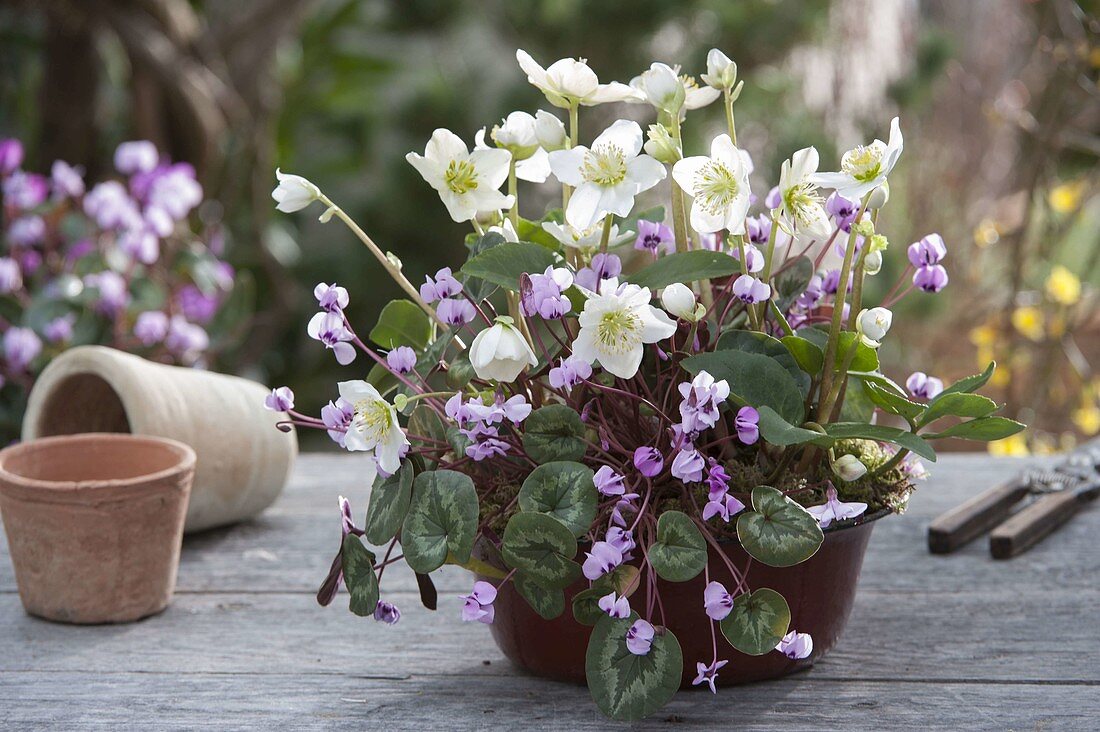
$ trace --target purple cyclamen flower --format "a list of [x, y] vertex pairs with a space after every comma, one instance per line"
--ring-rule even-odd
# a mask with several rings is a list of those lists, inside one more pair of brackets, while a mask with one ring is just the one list
[[8, 238], [11, 244], [28, 247], [39, 243], [44, 239], [46, 232], [46, 226], [44, 220], [39, 216], [35, 215], [21, 216], [11, 223], [8, 232]]
[[[468, 421], [476, 421], [476, 419], [469, 409], [469, 405], [475, 402], [472, 398], [469, 403], [463, 403], [462, 394], [458, 392], [448, 399], [445, 405], [445, 414], [460, 426], [464, 426]], [[478, 397], [476, 402], [480, 404], [480, 397]]]
[[802, 633], [792, 630], [784, 636], [775, 649], [792, 659], [802, 659], [811, 655], [813, 650], [813, 644], [812, 637], [806, 633]]
[[398, 608], [393, 604], [379, 600], [377, 604], [373, 616], [375, 620], [386, 624], [393, 625], [400, 621], [401, 614]]
[[466, 622], [476, 621], [486, 624], [492, 624], [495, 616], [495, 609], [493, 604], [497, 596], [497, 588], [488, 582], [482, 581], [476, 581], [471, 594], [459, 597], [465, 601], [462, 611], [462, 620]]
[[196, 285], [185, 285], [175, 296], [176, 303], [182, 314], [190, 321], [202, 324], [209, 323], [216, 314], [219, 303], [217, 295], [203, 293]]
[[521, 283], [521, 310], [526, 317], [533, 317], [536, 313], [545, 319], [557, 319], [563, 317], [572, 308], [571, 301], [562, 293], [573, 284], [573, 274], [565, 268], [556, 268], [551, 265], [541, 274], [524, 274]]
[[702, 455], [693, 446], [678, 452], [672, 463], [671, 470], [671, 475], [685, 483], [695, 483], [701, 481], [706, 463]]
[[623, 556], [623, 560], [627, 562], [631, 558], [629, 554], [636, 546], [632, 531], [618, 526], [610, 526], [607, 531], [605, 536], [605, 540], [620, 551]]
[[721, 231], [715, 232], [699, 232], [700, 245], [702, 249], [710, 251], [722, 251], [724, 242], [724, 238]]
[[505, 401], [502, 394], [497, 394], [492, 405], [484, 405], [480, 398], [476, 402], [472, 400], [467, 405], [468, 412], [473, 418], [488, 424], [497, 424], [506, 419], [517, 425], [521, 423], [530, 415], [532, 408], [523, 394], [514, 395]]
[[713, 458], [708, 458], [708, 471], [706, 482], [708, 486], [709, 494], [711, 498], [725, 494], [728, 490], [730, 477], [723, 465]]
[[174, 231], [175, 223], [171, 217], [163, 210], [158, 208], [147, 208], [144, 212], [142, 217], [144, 222], [144, 226], [149, 232], [158, 237], [167, 237]]
[[628, 649], [632, 654], [642, 656], [647, 655], [651, 648], [652, 642], [655, 632], [653, 626], [645, 620], [639, 619], [629, 628], [626, 634], [626, 644]]
[[0, 294], [8, 294], [18, 289], [22, 286], [22, 272], [19, 263], [9, 257], [0, 258]]
[[622, 527], [626, 526], [625, 518], [623, 514], [627, 511], [634, 512], [638, 510], [634, 502], [640, 495], [636, 493], [628, 493], [623, 495], [613, 508], [610, 519], [612, 524]]
[[188, 322], [183, 316], [175, 315], [170, 318], [168, 332], [164, 341], [166, 348], [186, 361], [194, 361], [209, 347], [209, 337], [205, 329], [198, 325]]
[[704, 591], [704, 605], [707, 616], [716, 621], [721, 621], [729, 615], [732, 610], [734, 602], [733, 597], [721, 583], [712, 580], [706, 587]]
[[[772, 222], [769, 216], [764, 213], [756, 217], [748, 217], [746, 220], [746, 229], [749, 242], [757, 247], [763, 246], [768, 243], [771, 234]], [[750, 269], [750, 271], [759, 271]]]
[[597, 541], [592, 546], [592, 552], [586, 552], [586, 559], [583, 564], [582, 569], [584, 576], [588, 579], [594, 581], [618, 566], [623, 562], [622, 552], [618, 548], [606, 541]]
[[342, 536], [345, 537], [352, 533], [359, 535], [363, 533], [355, 526], [350, 502], [346, 497], [339, 495], [338, 501], [341, 517], [341, 524]]
[[197, 182], [194, 167], [186, 163], [177, 163], [172, 165], [159, 167], [154, 172], [148, 189], [147, 202], [149, 207], [162, 209], [166, 214], [176, 221], [181, 221], [197, 206], [201, 203], [203, 194], [201, 185]]
[[598, 599], [598, 607], [613, 618], [622, 619], [630, 616], [631, 612], [628, 598], [625, 596], [618, 597], [614, 591]]
[[401, 374], [407, 374], [413, 371], [417, 362], [416, 352], [411, 348], [407, 346], [399, 346], [388, 353], [386, 357], [387, 364], [394, 373]]
[[747, 304], [752, 304], [765, 301], [769, 299], [771, 295], [771, 287], [766, 283], [749, 274], [741, 274], [734, 283], [732, 290], [735, 297], [739, 298], [743, 302]]
[[[763, 254], [757, 247], [752, 244], [746, 244], [745, 247], [746, 260], [749, 273], [757, 273], [764, 269], [765, 263], [765, 259]], [[740, 262], [740, 249], [735, 247], [731, 251], [732, 257]]]
[[65, 253], [65, 261], [67, 265], [71, 267], [80, 261], [85, 257], [97, 251], [96, 243], [92, 240], [87, 238], [83, 238], [76, 241], [69, 246]]
[[757, 410], [750, 406], [744, 406], [739, 410], [735, 419], [735, 426], [738, 437], [741, 442], [747, 445], [755, 444], [759, 437], [759, 414]]
[[134, 334], [143, 345], [150, 346], [164, 340], [168, 331], [168, 317], [165, 313], [158, 311], [146, 311], [138, 314], [133, 330]]
[[715, 516], [719, 516], [725, 523], [729, 522], [731, 516], [733, 516], [744, 510], [745, 506], [741, 501], [727, 493], [721, 493], [716, 496], [712, 494], [709, 500], [704, 506], [702, 513], [702, 517], [704, 521], [708, 521]]
[[923, 266], [917, 269], [913, 276], [912, 280], [914, 285], [923, 291], [929, 293], [936, 293], [943, 289], [949, 282], [949, 277], [947, 271], [942, 265], [937, 264], [929, 266]]
[[643, 446], [636, 449], [633, 456], [633, 463], [635, 467], [644, 476], [650, 478], [654, 477], [660, 474], [664, 467], [664, 459], [661, 452], [656, 448], [648, 446]]
[[493, 457], [506, 455], [510, 446], [503, 441], [494, 437], [490, 437], [482, 441], [466, 447], [465, 454], [477, 462]]
[[130, 298], [124, 278], [116, 272], [109, 270], [105, 270], [85, 276], [84, 281], [85, 286], [93, 288], [97, 291], [96, 303], [95, 307], [97, 311], [109, 317], [113, 317], [123, 310], [129, 303]]
[[24, 371], [42, 350], [42, 342], [36, 333], [29, 328], [13, 327], [5, 332], [3, 339], [3, 352], [9, 368], [13, 371]]
[[53, 191], [53, 198], [58, 199], [67, 198], [77, 198], [85, 193], [85, 184], [83, 178], [83, 169], [78, 166], [72, 166], [61, 160], [55, 160], [51, 168], [51, 180]]
[[924, 399], [932, 399], [939, 395], [943, 390], [944, 386], [942, 380], [918, 371], [910, 375], [906, 382], [906, 387], [912, 396]]
[[159, 160], [159, 155], [156, 147], [152, 142], [143, 140], [124, 142], [117, 147], [114, 156], [114, 166], [121, 173], [128, 175], [135, 173], [146, 173], [151, 171], [156, 167]]
[[640, 219], [637, 223], [638, 235], [634, 243], [634, 249], [651, 252], [655, 257], [662, 253], [669, 254], [675, 251], [675, 242], [672, 230], [666, 225], [656, 222]]
[[124, 231], [118, 238], [118, 248], [131, 259], [148, 265], [156, 262], [160, 255], [160, 244], [155, 234], [147, 228], [139, 227]]
[[620, 496], [625, 494], [624, 476], [614, 471], [611, 467], [604, 465], [597, 470], [593, 477], [593, 483], [599, 493], [605, 496]]
[[321, 409], [321, 419], [327, 429], [328, 436], [341, 447], [345, 447], [346, 432], [354, 418], [354, 406], [341, 396], [335, 402], [331, 401]]
[[821, 528], [826, 528], [834, 521], [840, 521], [860, 516], [867, 510], [867, 504], [860, 502], [840, 502], [835, 488], [830, 485], [826, 491], [826, 503], [820, 505], [807, 507], [807, 511], [817, 519]]
[[112, 180], [102, 182], [93, 187], [83, 199], [84, 212], [96, 222], [100, 228], [108, 230], [120, 230], [144, 226], [144, 221], [134, 201], [121, 183]]
[[47, 341], [51, 343], [59, 343], [71, 340], [73, 333], [73, 329], [76, 319], [76, 315], [71, 313], [53, 319], [47, 322], [43, 329], [43, 333]]
[[599, 292], [600, 283], [604, 280], [618, 277], [622, 271], [621, 259], [615, 254], [597, 253], [592, 259], [590, 266], [583, 268], [576, 273], [575, 282], [578, 286], [594, 292]]
[[716, 660], [708, 666], [701, 662], [697, 662], [697, 677], [693, 680], [692, 685], [708, 684], [712, 693], [716, 693], [715, 681], [716, 681], [718, 670], [725, 666], [729, 662], [726, 660]]
[[572, 388], [592, 375], [592, 365], [585, 361], [572, 356], [566, 359], [560, 359], [558, 366], [551, 369], [548, 376], [551, 387], [563, 390], [568, 394]]
[[345, 326], [343, 316], [339, 313], [321, 312], [314, 315], [307, 326], [307, 332], [310, 337], [323, 343], [326, 348], [333, 350], [337, 361], [342, 365], [347, 365], [353, 362], [357, 356], [354, 346], [349, 342], [354, 337]]
[[21, 210], [27, 210], [35, 208], [44, 202], [48, 193], [48, 184], [44, 176], [20, 171], [15, 171], [3, 181], [2, 187], [5, 204]]
[[421, 298], [428, 304], [454, 296], [462, 292], [462, 284], [453, 277], [451, 269], [447, 267], [439, 270], [434, 277], [426, 276], [425, 282], [420, 288]]
[[769, 192], [765, 198], [765, 206], [770, 210], [779, 209], [782, 203], [782, 198], [778, 186], [774, 186]]
[[709, 428], [714, 427], [719, 417], [719, 407], [728, 397], [730, 393], [728, 382], [724, 380], [716, 380], [706, 371], [700, 371], [691, 381], [679, 384], [678, 389], [683, 399], [679, 407], [682, 422], [681, 426], [684, 433], [697, 433]]
[[0, 175], [6, 176], [18, 170], [24, 159], [24, 149], [21, 142], [18, 139], [10, 138], [0, 140]]
[[347, 307], [349, 303], [349, 297], [347, 289], [334, 283], [330, 285], [326, 283], [322, 282], [316, 285], [314, 289], [314, 295], [321, 309], [330, 312], [336, 312], [341, 311]]
[[[825, 294], [835, 295], [838, 289], [840, 277], [840, 269], [826, 270], [822, 283], [822, 288]], [[851, 293], [854, 277], [854, 273], [849, 276], [847, 292]]]
[[825, 210], [834, 220], [837, 226], [845, 232], [849, 232], [852, 223], [854, 222], [859, 210], [859, 203], [846, 198], [835, 192], [827, 198], [825, 205]]
[[910, 245], [906, 251], [910, 262], [915, 268], [939, 264], [945, 258], [947, 251], [946, 244], [939, 234], [933, 233]]
[[805, 290], [800, 294], [796, 300], [795, 305], [803, 311], [808, 311], [816, 307], [823, 295], [823, 281], [821, 275], [814, 275], [810, 280]]
[[295, 396], [292, 390], [287, 385], [273, 389], [267, 396], [264, 403], [266, 409], [277, 412], [285, 412], [293, 409]]
[[436, 311], [439, 318], [445, 323], [453, 327], [463, 326], [472, 321], [476, 315], [476, 311], [473, 305], [465, 299], [447, 298], [439, 302]]

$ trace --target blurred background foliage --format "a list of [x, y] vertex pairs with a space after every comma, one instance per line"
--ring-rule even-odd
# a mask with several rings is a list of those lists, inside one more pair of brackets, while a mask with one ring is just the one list
[[[686, 73], [699, 74], [709, 47], [720, 47], [737, 62], [746, 85], [737, 106], [739, 141], [755, 158], [754, 190], [761, 196], [776, 182], [780, 161], [800, 146], [817, 145], [827, 169], [848, 146], [885, 134], [890, 117], [900, 114], [907, 143], [882, 223], [893, 245], [876, 283], [884, 293], [904, 267], [904, 246], [935, 230], [948, 241], [951, 285], [936, 297], [916, 293], [897, 309], [896, 332], [882, 351], [888, 373], [900, 380], [916, 369], [950, 380], [973, 372], [993, 357], [1005, 367], [997, 385], [1011, 415], [1035, 426], [1026, 437], [995, 448], [1007, 452], [1050, 449], [1100, 432], [1100, 325], [1096, 295], [1100, 279], [1100, 108], [1097, 82], [1100, 57], [1096, 4], [1069, 0], [826, 0], [682, 1], [470, 0], [8, 0], [0, 9], [0, 134], [26, 140], [32, 168], [43, 169], [57, 156], [87, 166], [92, 175], [109, 165], [110, 153], [122, 139], [151, 138], [174, 158], [194, 161], [209, 195], [221, 202], [230, 236], [230, 260], [257, 279], [260, 311], [247, 336], [217, 366], [295, 389], [308, 412], [334, 396], [334, 381], [355, 376], [305, 336], [315, 282], [336, 279], [351, 292], [350, 320], [365, 329], [399, 290], [344, 227], [275, 213], [269, 196], [276, 166], [312, 179], [402, 261], [411, 281], [462, 259], [464, 228], [451, 222], [435, 194], [403, 159], [407, 151], [421, 149], [435, 127], [448, 127], [467, 140], [514, 109], [548, 107], [513, 60], [518, 46], [545, 64], [565, 56], [585, 56], [603, 80], [628, 80], [656, 60], [682, 64]], [[648, 106], [603, 106], [582, 113], [582, 138], [590, 138], [617, 116], [652, 122]], [[723, 127], [722, 110], [717, 105], [690, 116], [686, 132], [689, 155]], [[555, 193], [525, 195], [525, 216]]]

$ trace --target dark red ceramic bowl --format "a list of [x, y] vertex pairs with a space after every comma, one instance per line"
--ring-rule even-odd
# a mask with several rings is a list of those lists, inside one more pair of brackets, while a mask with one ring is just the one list
[[[812, 634], [814, 651], [807, 659], [793, 660], [777, 652], [753, 657], [735, 650], [719, 635], [719, 657], [730, 660], [718, 676], [719, 685], [731, 685], [779, 677], [808, 667], [834, 647], [844, 629], [852, 607], [863, 560], [874, 522], [890, 512], [884, 510], [859, 521], [826, 529], [824, 542], [812, 559], [789, 568], [773, 568], [753, 561], [747, 580], [753, 589], [768, 587], [780, 592], [790, 605], [793, 629]], [[588, 587], [584, 579], [566, 589], [566, 611], [552, 621], [540, 617], [515, 590], [511, 582], [501, 586], [495, 603], [496, 615], [490, 630], [499, 648], [513, 663], [532, 674], [558, 680], [585, 684], [585, 656], [591, 628], [576, 622], [571, 613], [572, 596]], [[683, 687], [691, 687], [697, 660], [708, 664], [712, 657], [710, 628], [703, 607], [704, 578], [702, 574], [685, 583], [657, 581], [668, 625], [682, 647], [684, 660]], [[710, 578], [733, 588], [734, 580], [711, 547]], [[747, 565], [749, 557], [736, 542], [726, 542], [723, 547], [737, 568]]]

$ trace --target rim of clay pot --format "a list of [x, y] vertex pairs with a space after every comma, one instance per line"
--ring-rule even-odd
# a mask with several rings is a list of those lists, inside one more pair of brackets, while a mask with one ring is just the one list
[[[147, 484], [172, 478], [193, 470], [196, 462], [196, 455], [193, 449], [184, 443], [166, 438], [122, 433], [82, 433], [42, 438], [9, 446], [0, 451], [0, 484], [35, 492], [49, 491], [49, 495], [63, 495], [92, 490], [138, 488]], [[164, 450], [176, 458], [167, 467], [126, 477], [83, 480], [49, 480], [31, 477], [9, 469], [10, 462], [29, 453], [62, 449], [87, 449], [95, 443], [123, 443], [131, 447], [150, 447]]]

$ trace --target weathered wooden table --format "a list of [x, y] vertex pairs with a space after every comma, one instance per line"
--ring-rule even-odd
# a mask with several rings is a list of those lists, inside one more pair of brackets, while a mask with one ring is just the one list
[[[186, 539], [176, 597], [166, 613], [122, 626], [75, 627], [48, 623], [23, 614], [5, 544], [0, 547], [0, 727], [53, 729], [254, 728], [294, 729], [346, 727], [368, 730], [511, 729], [605, 729], [614, 726], [599, 716], [584, 688], [526, 677], [502, 658], [484, 625], [460, 623], [458, 594], [469, 591], [470, 575], [451, 566], [440, 576], [440, 611], [421, 608], [411, 573], [386, 572], [383, 596], [399, 605], [404, 617], [393, 628], [348, 614], [344, 595], [328, 608], [317, 607], [313, 596], [338, 542], [337, 494], [351, 496], [357, 513], [365, 508], [365, 493], [354, 456], [304, 455], [291, 485], [274, 507], [254, 521]], [[847, 636], [817, 667], [788, 679], [718, 691], [681, 692], [646, 728], [827, 729], [1100, 729], [1100, 506], [1091, 508], [1034, 550], [1010, 562], [993, 562], [983, 539], [950, 557], [929, 556], [925, 548], [925, 526], [939, 512], [1026, 466], [1027, 462], [948, 454], [915, 497], [908, 514], [877, 523]]]

